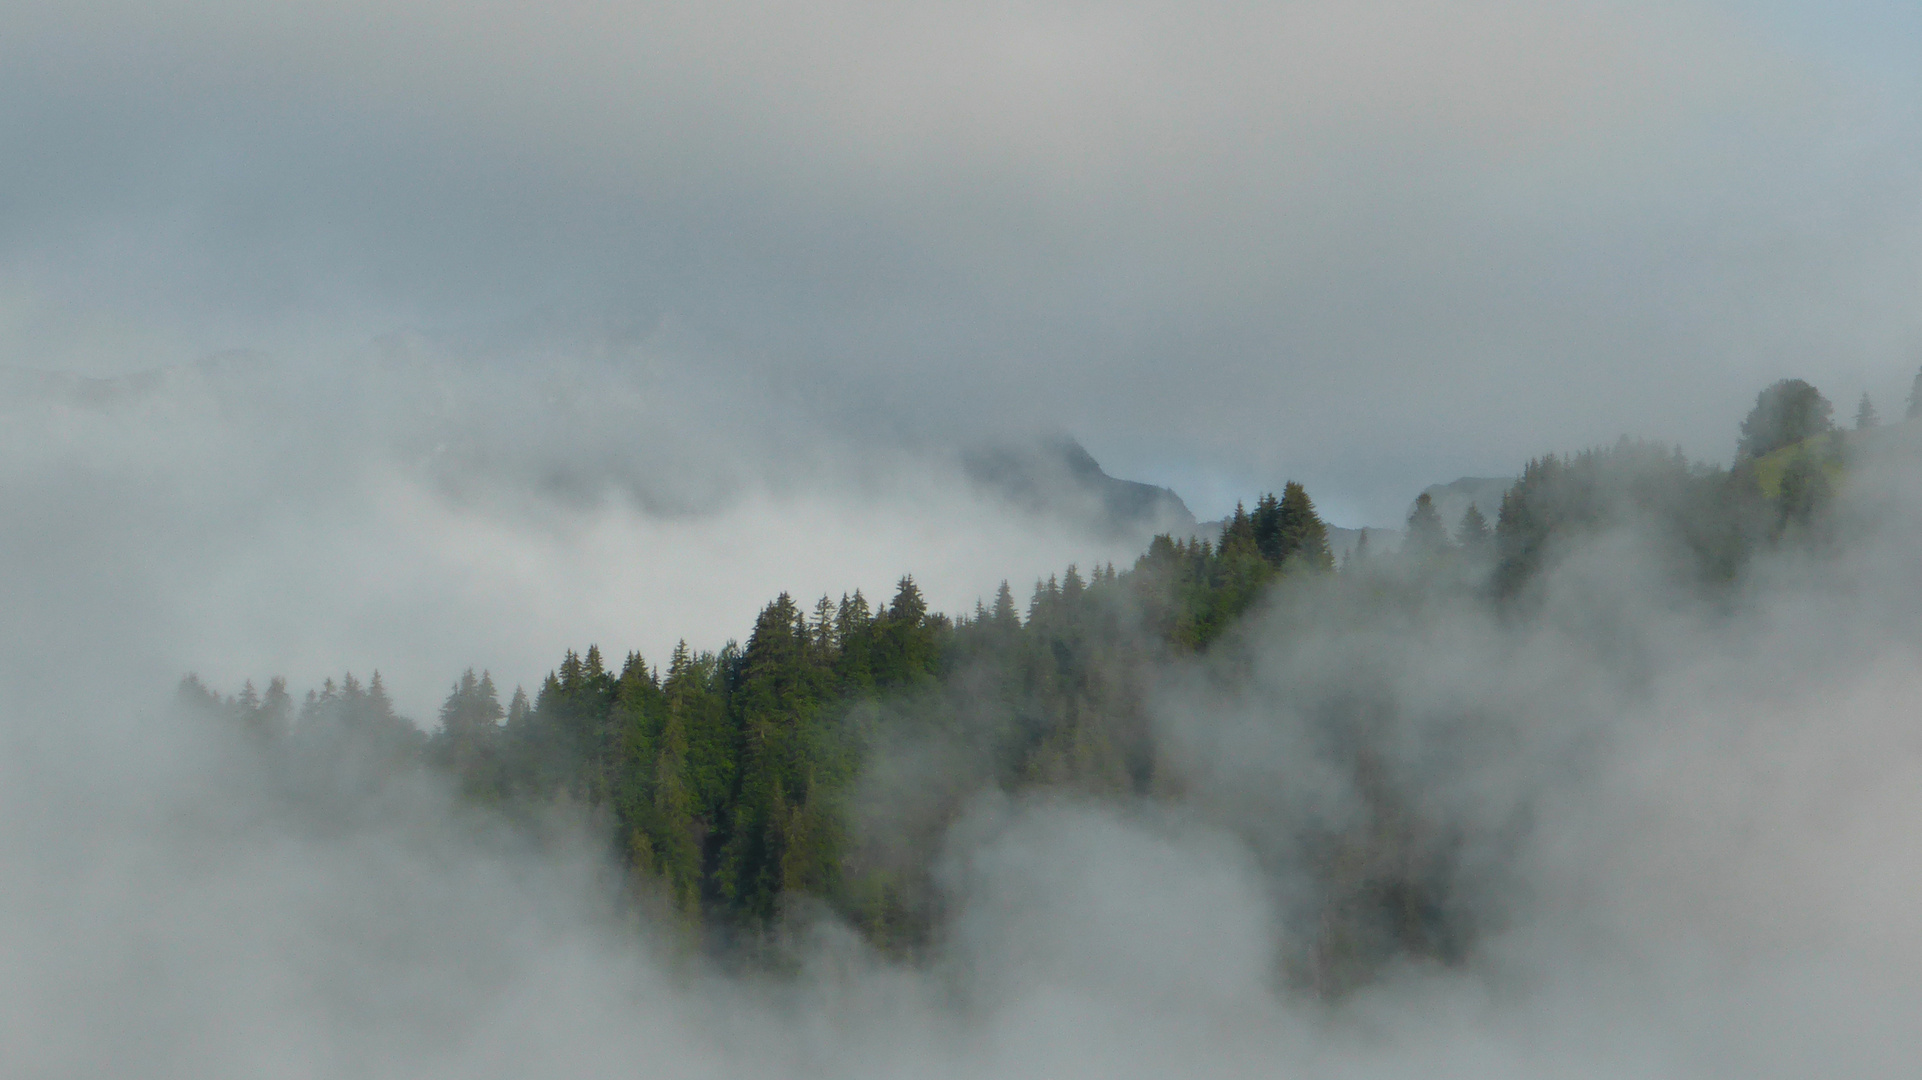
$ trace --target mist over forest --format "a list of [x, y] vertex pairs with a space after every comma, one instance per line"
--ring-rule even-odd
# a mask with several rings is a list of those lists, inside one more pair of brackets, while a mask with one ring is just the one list
[[[591, 640], [566, 648], [531, 686], [465, 666], [432, 714], [403, 711], [376, 662], [301, 687], [270, 671], [226, 683], [189, 672], [169, 689], [35, 687], [44, 724], [9, 729], [6, 790], [9, 1058], [28, 1073], [511, 1075], [553, 1071], [813, 1075], [1341, 1075], [1352, 1071], [1722, 1075], [1899, 1069], [1913, 1038], [1912, 819], [1922, 740], [1914, 725], [1922, 425], [1914, 396], [1886, 425], [1868, 402], [1849, 426], [1806, 381], [1781, 380], [1757, 394], [1727, 468], [1633, 439], [1525, 461], [1490, 521], [1473, 501], [1449, 524], [1424, 490], [1403, 521], [1337, 558], [1312, 496], [1297, 482], [1247, 500], [1208, 535], [1154, 534], [1130, 560], [1072, 563], [944, 612], [907, 572], [881, 588], [771, 597], [724, 645], [613, 653]], [[481, 496], [447, 451], [410, 460], [409, 480], [454, 505], [485, 497], [491, 515], [571, 513], [566, 484]], [[59, 386], [72, 415], [155, 421], [154, 388]], [[1033, 502], [966, 491], [982, 506], [1034, 527]]]
[[1186, 3], [445, 5], [418, 1], [26, 0], [0, 21], [0, 1063], [4, 1077], [1302, 1077], [1893, 1077], [1922, 1057], [1922, 558], [1922, 7], [1887, 0]]

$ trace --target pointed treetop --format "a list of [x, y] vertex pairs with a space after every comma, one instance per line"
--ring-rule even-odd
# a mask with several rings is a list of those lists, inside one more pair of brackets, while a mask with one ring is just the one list
[[1417, 497], [1406, 520], [1407, 528], [1403, 549], [1405, 553], [1418, 556], [1430, 556], [1447, 550], [1450, 545], [1446, 530], [1435, 508], [1430, 494], [1423, 492]]
[[899, 579], [897, 593], [889, 605], [888, 614], [891, 619], [913, 625], [920, 625], [927, 613], [927, 605], [919, 589], [910, 575], [904, 575]]
[[1019, 617], [1008, 581], [1003, 579], [997, 591], [992, 612], [992, 618], [995, 625], [1002, 629], [1019, 626]]
[[1061, 582], [1061, 594], [1064, 602], [1071, 604], [1079, 600], [1085, 590], [1085, 584], [1078, 572], [1076, 565], [1070, 564], [1066, 569]]
[[1488, 522], [1477, 506], [1472, 501], [1464, 511], [1456, 530], [1456, 542], [1464, 548], [1475, 548], [1487, 542], [1492, 536]]
[[1866, 430], [1876, 427], [1879, 423], [1879, 418], [1869, 395], [1865, 391], [1861, 397], [1855, 417], [1855, 429], [1860, 430]]

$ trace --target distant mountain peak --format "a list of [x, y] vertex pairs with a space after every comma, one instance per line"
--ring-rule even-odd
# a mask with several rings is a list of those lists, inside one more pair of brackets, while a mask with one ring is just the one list
[[1055, 435], [1026, 442], [978, 448], [963, 455], [963, 466], [969, 478], [977, 485], [1032, 513], [1058, 518], [1103, 536], [1145, 538], [1164, 531], [1186, 536], [1196, 529], [1196, 520], [1184, 501], [1169, 488], [1109, 476], [1080, 442], [1070, 435]]

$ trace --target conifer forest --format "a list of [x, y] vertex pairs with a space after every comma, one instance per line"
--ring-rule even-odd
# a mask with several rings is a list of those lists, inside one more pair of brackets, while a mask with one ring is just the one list
[[[1409, 958], [1449, 965], [1469, 955], [1485, 903], [1465, 896], [1459, 823], [1422, 818], [1425, 776], [1391, 766], [1396, 700], [1382, 690], [1393, 655], [1370, 656], [1356, 641], [1440, 609], [1453, 618], [1526, 624], [1543, 618], [1537, 579], [1613, 531], [1634, 527], [1658, 555], [1660, 580], [1680, 598], [1733, 611], [1751, 562], [1772, 552], [1818, 553], [1840, 542], [1834, 504], [1855, 459], [1914, 441], [1909, 427], [1836, 429], [1818, 392], [1793, 380], [1759, 394], [1732, 469], [1691, 462], [1675, 448], [1634, 441], [1529, 460], [1503, 496], [1492, 529], [1472, 503], [1451, 529], [1424, 493], [1414, 503], [1398, 550], [1353, 549], [1338, 565], [1311, 496], [1296, 482], [1237, 507], [1214, 536], [1156, 536], [1130, 567], [1069, 565], [1018, 596], [1008, 582], [964, 613], [933, 612], [910, 575], [887, 596], [774, 597], [740, 640], [701, 650], [682, 640], [667, 657], [607, 656], [595, 642], [568, 651], [531, 694], [466, 669], [427, 724], [398, 717], [377, 675], [329, 680], [296, 706], [280, 678], [224, 696], [188, 675], [179, 696], [190, 712], [215, 716], [294, 773], [350, 775], [361, 786], [424, 773], [448, 783], [473, 810], [529, 830], [555, 811], [592, 824], [637, 909], [673, 925], [685, 945], [737, 963], [779, 965], [785, 921], [825, 917], [843, 921], [884, 954], [912, 963], [944, 932], [941, 891], [934, 879], [942, 835], [981, 793], [1053, 793], [1076, 799], [1181, 803], [1197, 780], [1156, 729], [1150, 706], [1164, 684], [1201, 678], [1239, 696], [1281, 693], [1272, 723], [1301, 725], [1302, 749], [1359, 793], [1363, 805], [1344, 822], [1275, 820], [1221, 805], [1207, 808], [1289, 869], [1312, 868], [1292, 916], [1315, 929], [1276, 961], [1280, 976], [1315, 993], [1338, 994]], [[1339, 653], [1342, 673], [1283, 689], [1246, 686], [1249, 636], [1274, 634], [1277, 617], [1292, 649]]]

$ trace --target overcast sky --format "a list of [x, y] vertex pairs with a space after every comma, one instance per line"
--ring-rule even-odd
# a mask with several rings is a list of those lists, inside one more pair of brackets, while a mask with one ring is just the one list
[[11, 365], [116, 372], [237, 347], [319, 358], [401, 329], [500, 342], [643, 340], [664, 326], [703, 345], [703, 361], [779, 388], [833, 420], [939, 439], [1058, 427], [1077, 433], [1113, 472], [1176, 485], [1204, 517], [1289, 476], [1305, 480], [1338, 522], [1393, 523], [1420, 486], [1464, 474], [1509, 473], [1528, 455], [1637, 433], [1723, 460], [1756, 389], [1783, 374], [1809, 376], [1847, 411], [1865, 388], [1896, 409], [1922, 353], [1922, 20], [1912, 4], [1351, 0], [1290, 3], [551, 3], [73, 1], [15, 5], [0, 34], [0, 348]]

